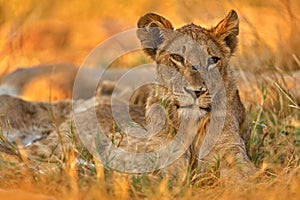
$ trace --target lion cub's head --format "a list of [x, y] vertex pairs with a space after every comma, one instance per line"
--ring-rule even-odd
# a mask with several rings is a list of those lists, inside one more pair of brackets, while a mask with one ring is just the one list
[[216, 70], [221, 74], [223, 84], [226, 88], [226, 82], [228, 78], [228, 72], [227, 67], [229, 59], [235, 50], [237, 45], [237, 36], [239, 32], [239, 23], [237, 13], [232, 10], [228, 15], [213, 28], [208, 29], [192, 24], [186, 25], [178, 29], [174, 29], [170, 21], [159, 15], [151, 13], [145, 15], [140, 18], [137, 24], [139, 29], [137, 33], [145, 52], [157, 63], [157, 82], [164, 87], [171, 91], [176, 100], [175, 105], [179, 108], [197, 107], [203, 110], [210, 110], [211, 95], [208, 89], [209, 85], [213, 85], [215, 80], [209, 75], [209, 71]]

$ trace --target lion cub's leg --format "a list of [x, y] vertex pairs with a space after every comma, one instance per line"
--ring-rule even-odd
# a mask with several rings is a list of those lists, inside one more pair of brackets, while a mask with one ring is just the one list
[[231, 180], [238, 181], [244, 180], [248, 178], [256, 172], [256, 168], [247, 156], [246, 149], [244, 141], [241, 137], [239, 131], [239, 127], [238, 123], [233, 114], [229, 112], [226, 116], [225, 123], [222, 131], [214, 148], [209, 157], [211, 160], [213, 155], [218, 157], [220, 160], [220, 173], [222, 178], [227, 182]]

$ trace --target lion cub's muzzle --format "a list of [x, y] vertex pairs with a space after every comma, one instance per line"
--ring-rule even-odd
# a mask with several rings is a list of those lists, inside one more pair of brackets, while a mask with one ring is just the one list
[[183, 92], [185, 93], [177, 93], [176, 98], [177, 96], [178, 103], [176, 106], [179, 108], [192, 108], [196, 106], [197, 107], [201, 109], [201, 110], [210, 111], [211, 107], [211, 96], [209, 93], [208, 89], [205, 87], [200, 87], [197, 89], [185, 87], [183, 87]]
[[208, 91], [207, 88], [203, 87], [201, 87], [197, 89], [193, 89], [185, 87], [183, 87], [184, 91], [192, 96], [194, 99], [195, 100]]

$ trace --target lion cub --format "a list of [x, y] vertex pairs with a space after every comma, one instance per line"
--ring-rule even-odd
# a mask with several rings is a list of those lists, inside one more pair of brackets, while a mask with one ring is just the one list
[[[175, 30], [170, 21], [159, 15], [152, 13], [142, 16], [137, 23], [139, 29], [137, 33], [145, 52], [157, 63], [156, 76], [157, 84], [148, 98], [146, 105], [146, 117], [149, 127], [157, 127], [161, 121], [158, 109], [163, 109], [166, 116], [166, 122], [162, 131], [173, 134], [177, 132], [182, 123], [189, 121], [195, 121], [197, 125], [197, 132], [188, 151], [184, 156], [194, 171], [202, 171], [215, 164], [218, 158], [220, 162], [221, 176], [237, 175], [237, 177], [246, 177], [256, 170], [246, 154], [246, 147], [249, 141], [249, 127], [244, 107], [240, 99], [234, 76], [228, 66], [230, 58], [237, 48], [239, 29], [239, 22], [237, 13], [233, 10], [213, 28], [207, 29], [192, 23]], [[190, 129], [185, 129], [187, 133]], [[154, 106], [158, 104], [163, 106]]]

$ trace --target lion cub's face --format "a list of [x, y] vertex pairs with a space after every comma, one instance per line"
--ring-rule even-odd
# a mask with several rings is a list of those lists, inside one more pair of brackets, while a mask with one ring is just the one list
[[237, 44], [238, 26], [238, 18], [235, 11], [231, 11], [226, 18], [221, 21], [217, 26], [211, 29], [206, 29], [193, 24], [187, 25], [175, 30], [170, 22], [161, 16], [151, 13], [141, 17], [138, 23], [138, 36], [145, 51], [149, 55], [157, 62], [157, 82], [171, 90], [177, 101], [177, 106], [182, 108], [187, 107], [198, 107], [205, 110], [210, 108], [211, 97], [209, 93], [208, 86], [209, 82], [213, 82], [209, 78], [208, 72], [214, 68], [218, 69], [224, 81], [226, 82], [227, 65], [229, 58], [235, 50]]

